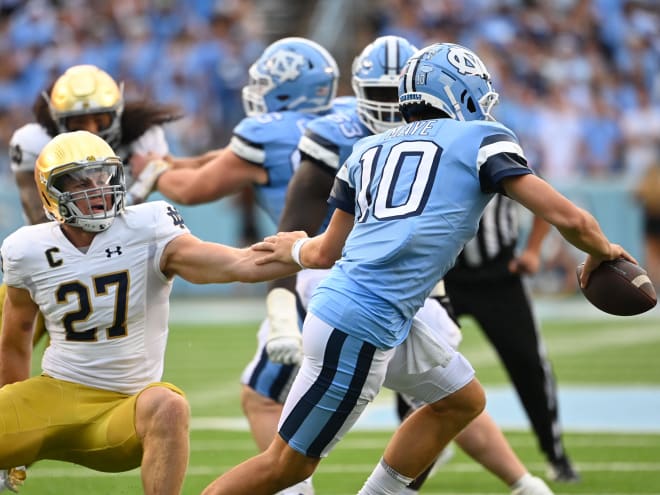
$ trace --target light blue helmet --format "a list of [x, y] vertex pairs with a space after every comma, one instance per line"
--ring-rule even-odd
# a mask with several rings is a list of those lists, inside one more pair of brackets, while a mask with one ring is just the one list
[[317, 43], [303, 38], [289, 37], [277, 41], [268, 46], [260, 57], [249, 69], [249, 84], [243, 88], [242, 97], [245, 111], [248, 117], [268, 112], [292, 110], [316, 113], [329, 109], [336, 94], [339, 72], [336, 62], [329, 52]]
[[376, 39], [370, 44], [355, 58], [352, 68], [352, 86], [357, 99], [357, 110], [360, 120], [374, 133], [383, 132], [402, 123], [402, 119], [399, 110], [397, 89], [401, 72], [408, 58], [418, 50], [405, 39], [397, 36], [384, 36]]
[[453, 119], [465, 121], [476, 120], [494, 120], [490, 113], [500, 97], [493, 90], [489, 74], [484, 64], [474, 52], [460, 45], [448, 43], [437, 43], [420, 50], [411, 57], [402, 75], [399, 85], [399, 102], [401, 113], [406, 121], [410, 121], [412, 114], [421, 109], [424, 104], [443, 112]]

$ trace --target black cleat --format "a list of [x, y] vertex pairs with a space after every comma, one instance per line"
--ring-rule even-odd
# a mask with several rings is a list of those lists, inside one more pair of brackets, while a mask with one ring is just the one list
[[572, 465], [568, 458], [564, 457], [549, 464], [547, 476], [550, 481], [560, 483], [578, 483], [581, 481], [581, 477]]

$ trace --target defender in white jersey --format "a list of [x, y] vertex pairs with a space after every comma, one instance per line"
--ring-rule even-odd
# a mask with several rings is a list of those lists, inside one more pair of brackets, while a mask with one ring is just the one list
[[[154, 182], [160, 173], [168, 167], [167, 161], [153, 160], [138, 176], [131, 173], [130, 160], [132, 153], [154, 152], [165, 156], [169, 151], [162, 124], [180, 117], [179, 111], [174, 107], [145, 102], [124, 102], [123, 87], [115, 82], [109, 74], [93, 65], [77, 65], [68, 69], [45, 91], [36, 99], [33, 109], [36, 121], [25, 125], [15, 131], [9, 142], [11, 169], [18, 187], [24, 216], [27, 224], [37, 224], [47, 220], [34, 179], [34, 172], [36, 160], [44, 146], [55, 136], [63, 132], [78, 130], [86, 130], [99, 135], [113, 147], [124, 163], [125, 176], [129, 190], [126, 200], [127, 205], [141, 203], [152, 190]], [[39, 316], [34, 336], [35, 344], [44, 334], [43, 319]], [[4, 300], [5, 284], [0, 286], [0, 301]], [[2, 312], [2, 304], [0, 304], [0, 321]]]
[[143, 101], [125, 102], [123, 95], [123, 85], [116, 82], [108, 73], [93, 65], [77, 65], [71, 67], [58, 77], [53, 84], [36, 99], [33, 108], [36, 121], [25, 125], [15, 131], [10, 140], [9, 148], [11, 168], [19, 188], [24, 213], [29, 224], [35, 224], [47, 220], [33, 178], [36, 159], [45, 145], [57, 134], [78, 130], [86, 130], [94, 133], [106, 140], [122, 159], [128, 189], [134, 188], [127, 198], [127, 205], [141, 203], [153, 186], [153, 182], [166, 164], [155, 164], [146, 172], [133, 175], [130, 160], [133, 154], [155, 153], [163, 156], [169, 154], [169, 148], [162, 125], [181, 117], [180, 111], [173, 106], [163, 105]]
[[277, 435], [265, 453], [250, 459], [222, 475], [204, 491], [204, 495], [274, 493], [282, 485], [307, 477], [355, 422], [383, 385], [426, 403], [402, 423], [385, 449], [384, 455], [358, 494], [365, 495], [398, 494], [433, 461], [446, 444], [483, 410], [485, 397], [467, 361], [413, 318], [437, 281], [447, 272], [465, 243], [475, 234], [481, 213], [495, 192], [505, 193], [556, 227], [569, 242], [588, 253], [581, 282], [587, 284], [590, 272], [603, 261], [621, 257], [635, 261], [621, 246], [608, 242], [593, 216], [571, 203], [529, 169], [515, 135], [508, 128], [490, 120], [490, 111], [497, 99], [484, 64], [471, 50], [455, 44], [435, 44], [417, 52], [406, 64], [399, 83], [399, 103], [406, 125], [360, 140], [338, 173], [329, 202], [337, 207], [325, 232], [311, 239], [301, 232], [283, 233], [268, 238], [254, 248], [269, 251], [260, 262], [285, 261], [312, 268], [332, 267], [329, 275], [319, 284], [312, 297], [303, 330], [303, 363], [286, 400]]
[[[276, 226], [281, 215], [289, 181], [298, 165], [299, 155], [297, 148], [299, 140], [307, 124], [320, 115], [332, 115], [347, 105], [345, 98], [335, 98], [339, 75], [337, 65], [330, 53], [318, 44], [303, 38], [292, 37], [281, 39], [269, 45], [249, 69], [250, 81], [243, 90], [243, 102], [247, 116], [236, 125], [230, 143], [199, 168], [174, 169], [164, 172], [156, 183], [160, 193], [178, 203], [197, 204], [216, 200], [249, 187], [254, 191], [256, 202]], [[260, 325], [258, 346], [253, 360], [248, 364], [241, 377], [241, 404], [257, 446], [261, 451], [267, 447], [275, 434], [281, 405], [298, 368], [292, 363], [272, 362], [265, 353], [263, 336], [267, 333], [271, 320], [267, 319]], [[311, 480], [307, 480], [299, 486], [292, 487], [284, 493], [311, 495], [313, 491]], [[295, 327], [299, 341], [298, 317], [294, 306]]]
[[[35, 178], [46, 212], [54, 221], [21, 228], [5, 239], [0, 250], [7, 292], [0, 345], [0, 432], [0, 488], [16, 489], [17, 477], [6, 475], [11, 466], [28, 465], [40, 459], [64, 460], [102, 471], [122, 471], [141, 466], [144, 492], [152, 495], [179, 494], [189, 457], [188, 432], [189, 408], [180, 388], [161, 381], [168, 330], [169, 296], [175, 274], [193, 283], [218, 283], [234, 281], [260, 281], [292, 272], [285, 264], [265, 270], [254, 263], [255, 252], [202, 241], [191, 234], [177, 210], [166, 202], [158, 201], [124, 208], [125, 188], [122, 161], [102, 138], [86, 131], [59, 134], [44, 147], [36, 162]], [[43, 356], [41, 376], [29, 377], [33, 324], [37, 311], [43, 312], [51, 343]]]

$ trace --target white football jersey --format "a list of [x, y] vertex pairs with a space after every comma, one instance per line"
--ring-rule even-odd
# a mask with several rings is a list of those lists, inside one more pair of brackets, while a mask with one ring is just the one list
[[5, 284], [28, 290], [44, 316], [51, 343], [45, 352], [42, 362], [43, 372], [55, 378], [128, 394], [136, 393], [150, 383], [161, 381], [168, 330], [169, 300], [172, 283], [160, 270], [160, 260], [164, 249], [171, 240], [189, 231], [176, 209], [165, 201], [155, 201], [129, 207], [116, 219], [108, 230], [97, 234], [85, 253], [74, 247], [64, 235], [58, 223], [54, 222], [22, 227], [4, 240], [1, 249]]
[[52, 139], [44, 127], [36, 123], [29, 123], [16, 130], [11, 137], [9, 145], [10, 153], [11, 169], [14, 174], [21, 172], [33, 172], [36, 164], [36, 161], [43, 147]]
[[[29, 123], [16, 130], [10, 140], [10, 152], [11, 168], [14, 174], [21, 172], [33, 173], [37, 159], [42, 149], [52, 138], [43, 126], [37, 123]], [[135, 153], [144, 154], [153, 153], [163, 156], [169, 153], [169, 147], [162, 126], [152, 126], [136, 140], [121, 146], [115, 150], [124, 163], [124, 169], [127, 189], [131, 186], [134, 180], [131, 173], [130, 156]]]

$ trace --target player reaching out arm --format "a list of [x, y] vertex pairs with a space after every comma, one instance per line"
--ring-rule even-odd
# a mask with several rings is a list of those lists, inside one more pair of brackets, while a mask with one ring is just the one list
[[[253, 282], [291, 274], [297, 268], [285, 263], [264, 267], [255, 265], [256, 252], [202, 241], [191, 234], [177, 210], [162, 200], [124, 208], [125, 186], [122, 161], [103, 139], [86, 131], [59, 134], [45, 146], [36, 161], [35, 178], [46, 211], [54, 221], [21, 228], [6, 238], [1, 247], [3, 273], [7, 288], [0, 345], [0, 468], [0, 482], [15, 489], [16, 477], [10, 466], [29, 465], [40, 459], [53, 459], [71, 462], [101, 471], [120, 472], [141, 466], [144, 493], [151, 495], [180, 494], [189, 456], [189, 408], [182, 391], [172, 384], [161, 382], [168, 329], [169, 297], [174, 275], [194, 283]], [[43, 355], [41, 376], [29, 377], [33, 321], [38, 310], [43, 313], [51, 343]], [[14, 421], [16, 416], [34, 418], [26, 423]]]
[[[39, 95], [33, 106], [35, 121], [22, 126], [13, 133], [9, 143], [11, 167], [19, 192], [23, 213], [28, 224], [38, 224], [48, 220], [34, 179], [35, 163], [43, 147], [55, 136], [61, 133], [79, 130], [85, 130], [99, 135], [113, 147], [124, 163], [124, 171], [127, 187], [126, 204], [136, 204], [145, 200], [151, 191], [158, 176], [169, 165], [161, 160], [149, 160], [141, 165], [140, 173], [133, 173], [129, 161], [131, 154], [152, 152], [159, 156], [167, 154], [169, 150], [162, 125], [181, 116], [177, 107], [142, 101], [124, 101], [123, 84], [116, 82], [108, 73], [93, 65], [85, 64], [70, 67]], [[35, 345], [45, 334], [43, 318], [39, 315], [33, 337]], [[4, 282], [0, 287], [0, 321], [6, 288]]]

